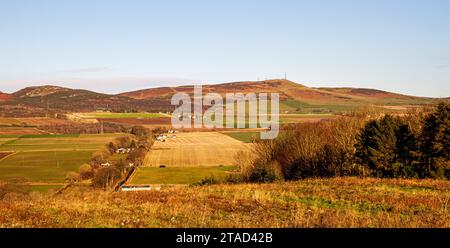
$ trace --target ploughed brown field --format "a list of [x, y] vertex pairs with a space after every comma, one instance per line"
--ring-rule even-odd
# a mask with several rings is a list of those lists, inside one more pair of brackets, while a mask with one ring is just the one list
[[143, 126], [152, 125], [156, 125], [167, 126], [171, 125], [171, 118], [169, 117], [159, 117], [157, 118], [106, 118], [98, 119], [98, 121], [108, 122], [115, 123], [133, 125], [145, 125]]
[[0, 127], [0, 135], [29, 135], [40, 134], [44, 134], [45, 132], [36, 128], [30, 128], [12, 127]]
[[171, 138], [170, 134], [166, 142], [156, 141], [150, 152], [148, 154], [144, 162], [144, 166], [155, 167], [162, 165], [173, 167], [191, 167], [214, 166], [220, 166], [218, 165], [228, 166], [234, 164], [234, 157], [237, 152], [240, 151], [249, 149], [250, 144], [246, 144], [240, 141], [223, 134], [216, 132], [186, 132], [184, 133], [176, 133], [176, 138]]
[[1, 160], [6, 157], [14, 153], [12, 152], [0, 152], [0, 160]]
[[0, 125], [6, 125], [4, 126], [12, 125], [16, 125], [23, 126], [21, 125], [34, 126], [57, 125], [64, 125], [71, 124], [75, 123], [69, 120], [52, 118], [41, 118], [37, 117], [35, 118], [0, 118]]

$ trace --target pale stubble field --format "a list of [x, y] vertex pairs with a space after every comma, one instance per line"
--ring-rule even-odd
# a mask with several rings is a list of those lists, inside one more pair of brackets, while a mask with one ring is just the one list
[[160, 165], [164, 165], [168, 167], [203, 167], [226, 166], [230, 166], [234, 164], [234, 158], [238, 151], [248, 151], [251, 145], [252, 144], [247, 144], [218, 132], [188, 132], [184, 133], [177, 133], [175, 138], [168, 138], [166, 142], [157, 141], [152, 148], [145, 160], [144, 167], [159, 167]]

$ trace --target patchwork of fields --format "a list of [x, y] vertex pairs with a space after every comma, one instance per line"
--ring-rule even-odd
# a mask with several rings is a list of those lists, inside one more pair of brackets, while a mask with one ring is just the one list
[[165, 126], [170, 128], [171, 120], [170, 115], [162, 113], [123, 113], [101, 112], [94, 112], [90, 113], [76, 113], [71, 115], [71, 118], [85, 122], [89, 122], [94, 123], [101, 121], [102, 122], [107, 122], [120, 124], [127, 125], [137, 125], [148, 126], [149, 128], [153, 128], [156, 126]]
[[82, 118], [91, 119], [115, 118], [121, 119], [134, 118], [143, 118], [141, 119], [149, 118], [153, 118], [170, 117], [170, 116], [165, 114], [159, 113], [122, 113], [102, 112], [94, 112], [90, 113], [83, 113], [75, 114]]
[[79, 166], [90, 159], [91, 154], [120, 134], [109, 134], [107, 135], [34, 135], [12, 136], [0, 136], [0, 154], [9, 154], [0, 159], [0, 181], [19, 181], [31, 184], [60, 184], [64, 183], [66, 174], [71, 171], [78, 171]]

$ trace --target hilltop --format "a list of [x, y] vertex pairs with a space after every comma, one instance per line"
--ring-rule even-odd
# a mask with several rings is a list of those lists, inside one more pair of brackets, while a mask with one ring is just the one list
[[9, 94], [7, 94], [0, 91], [0, 102], [3, 101], [5, 101], [10, 99], [13, 97]]

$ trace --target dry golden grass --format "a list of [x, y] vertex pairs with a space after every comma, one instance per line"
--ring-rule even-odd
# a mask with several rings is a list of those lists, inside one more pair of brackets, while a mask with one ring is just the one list
[[5, 227], [445, 227], [450, 228], [450, 182], [435, 180], [393, 180], [346, 178], [314, 179], [290, 183], [230, 185], [220, 185], [200, 187], [179, 187], [147, 192], [130, 192], [112, 193], [74, 188], [57, 197], [52, 197], [35, 194], [27, 197], [20, 197], [16, 195], [7, 195], [0, 202], [0, 226]]
[[234, 155], [241, 150], [247, 150], [250, 144], [246, 144], [223, 134], [216, 132], [188, 132], [184, 133], [176, 133], [177, 138], [171, 138], [167, 139], [167, 142], [156, 142], [147, 156], [143, 165], [153, 167], [163, 165], [174, 167], [191, 167], [214, 166], [224, 165], [225, 166], [233, 165], [234, 161]]

